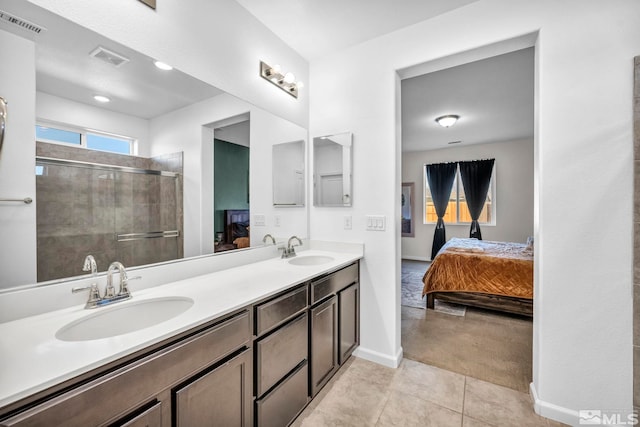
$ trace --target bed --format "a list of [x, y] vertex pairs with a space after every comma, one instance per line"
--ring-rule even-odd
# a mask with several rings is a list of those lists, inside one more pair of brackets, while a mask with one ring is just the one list
[[435, 299], [443, 301], [529, 316], [533, 314], [533, 244], [526, 244], [453, 238], [444, 245], [435, 257], [423, 278], [424, 287], [422, 295], [427, 297], [427, 308], [433, 308]]
[[249, 246], [249, 233], [250, 217], [248, 209], [233, 209], [231, 210], [224, 210], [224, 229], [222, 239], [221, 241], [215, 244], [215, 252], [219, 252], [247, 247]]

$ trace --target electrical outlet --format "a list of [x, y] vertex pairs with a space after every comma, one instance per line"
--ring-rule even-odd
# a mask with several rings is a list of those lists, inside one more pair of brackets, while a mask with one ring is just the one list
[[350, 215], [345, 215], [344, 218], [344, 229], [347, 230], [351, 230], [352, 228], [352, 216]]
[[275, 215], [274, 218], [274, 226], [276, 227], [280, 227], [281, 225], [281, 215]]

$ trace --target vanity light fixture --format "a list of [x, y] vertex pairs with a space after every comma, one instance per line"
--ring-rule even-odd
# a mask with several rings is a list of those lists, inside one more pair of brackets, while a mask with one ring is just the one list
[[303, 82], [297, 82], [294, 74], [290, 72], [284, 73], [281, 69], [279, 65], [270, 66], [261, 60], [260, 65], [260, 76], [296, 98], [298, 97], [298, 92], [303, 86]]
[[456, 123], [460, 116], [456, 115], [446, 115], [438, 117], [434, 120], [443, 127], [447, 128], [450, 127]]
[[107, 103], [111, 101], [111, 99], [103, 95], [94, 95], [93, 98], [97, 101], [103, 103]]
[[155, 62], [154, 60], [154, 64], [157, 68], [165, 71], [169, 71], [173, 69], [173, 67], [168, 64], [161, 61], [156, 60]]

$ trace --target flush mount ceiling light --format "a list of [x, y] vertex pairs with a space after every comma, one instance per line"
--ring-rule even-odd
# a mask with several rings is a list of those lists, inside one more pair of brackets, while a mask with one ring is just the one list
[[260, 63], [260, 76], [296, 98], [298, 97], [298, 92], [303, 86], [303, 82], [296, 82], [294, 74], [289, 72], [285, 73], [282, 71], [279, 65], [270, 66], [262, 61]]
[[173, 69], [173, 67], [168, 64], [161, 61], [156, 60], [155, 62], [154, 60], [154, 64], [157, 68], [165, 71], [169, 71]]
[[93, 98], [97, 101], [103, 103], [107, 103], [111, 101], [111, 99], [105, 96], [101, 95], [94, 95]]
[[446, 115], [438, 117], [434, 120], [443, 127], [447, 128], [450, 127], [456, 123], [460, 116], [456, 115]]

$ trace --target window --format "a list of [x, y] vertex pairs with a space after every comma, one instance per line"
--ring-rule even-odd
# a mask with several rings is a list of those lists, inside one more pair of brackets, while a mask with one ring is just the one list
[[89, 149], [129, 155], [134, 153], [134, 139], [126, 137], [93, 131], [85, 129], [62, 125], [54, 125], [36, 124], [36, 141], [69, 145], [73, 145]]
[[[444, 219], [445, 224], [471, 224], [471, 216], [466, 201], [459, 168], [458, 167], [456, 174]], [[483, 209], [478, 220], [480, 224], [484, 224], [495, 225], [495, 167], [494, 167], [489, 188]], [[424, 224], [435, 224], [437, 221], [437, 216], [427, 178], [425, 165], [423, 169], [424, 193], [425, 200], [424, 207]]]

